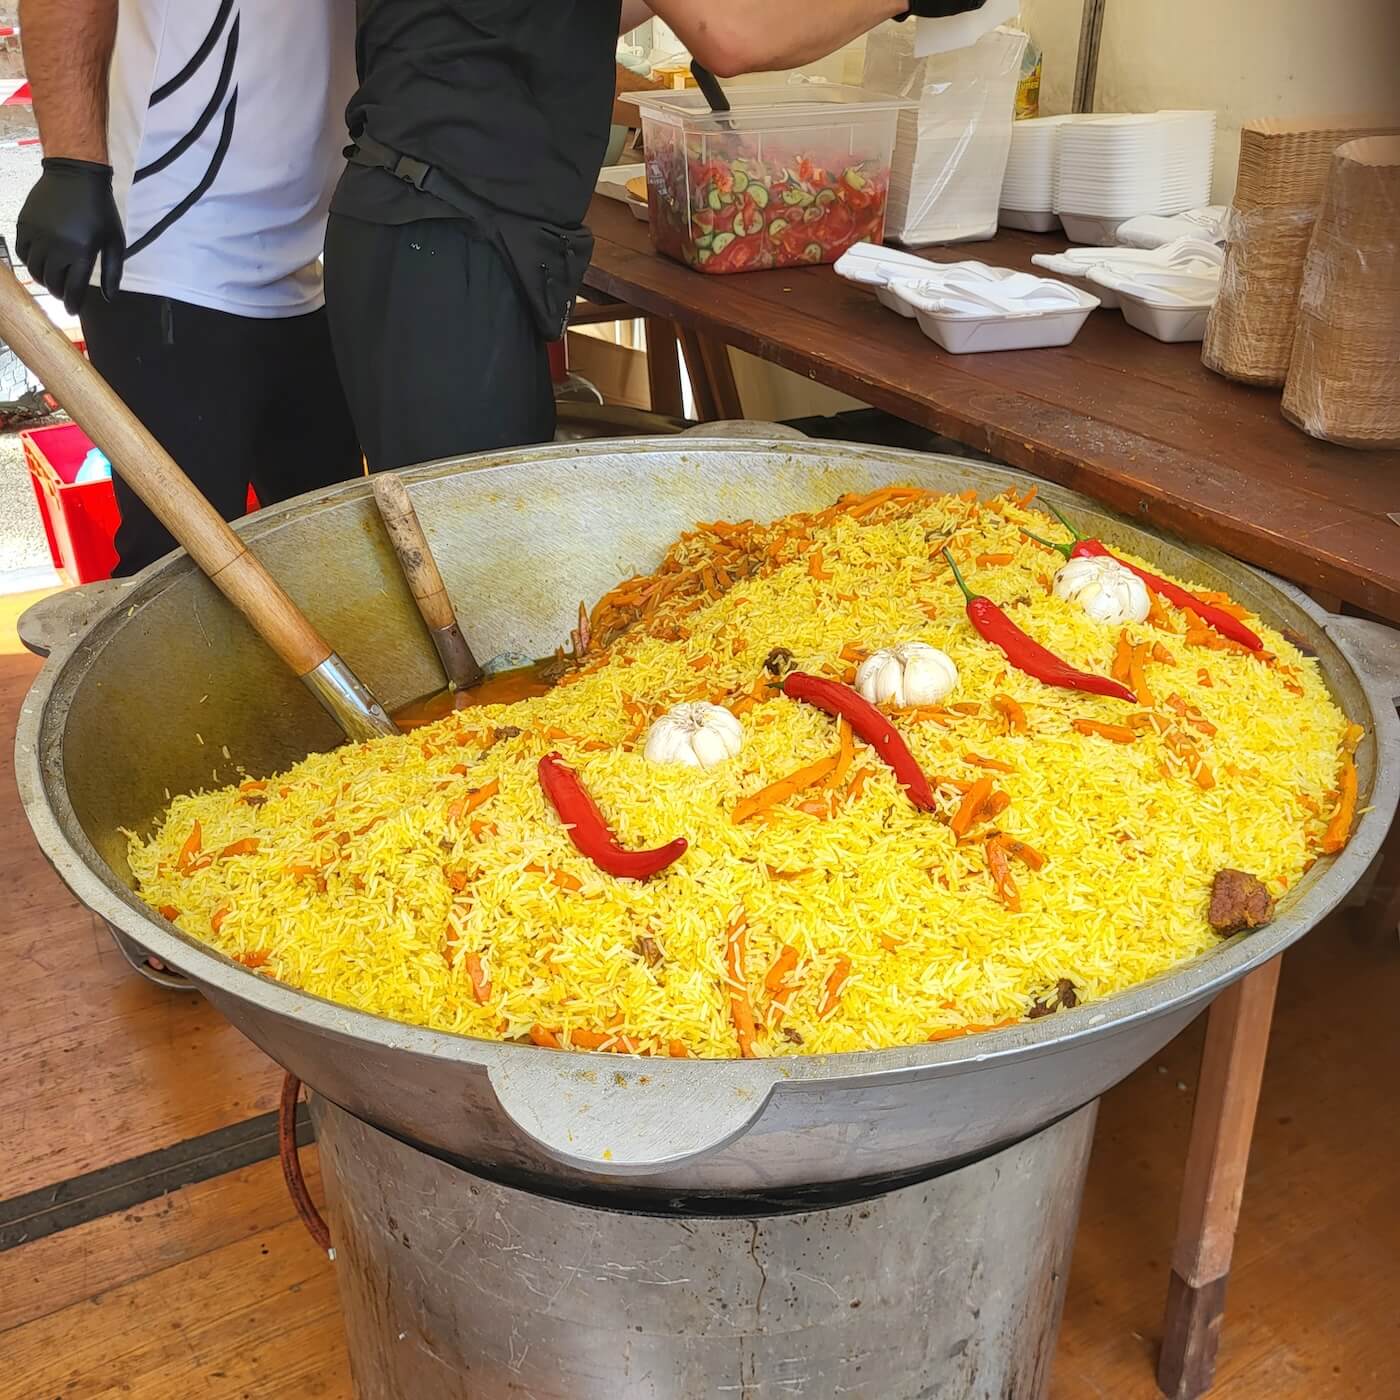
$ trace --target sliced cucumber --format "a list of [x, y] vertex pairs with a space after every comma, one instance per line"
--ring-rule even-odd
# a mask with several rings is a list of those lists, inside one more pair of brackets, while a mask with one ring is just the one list
[[723, 207], [723, 201], [720, 192], [716, 188], [711, 188], [706, 201], [711, 210], [717, 212]]
[[826, 205], [835, 202], [838, 196], [834, 190], [827, 188], [820, 191], [816, 197], [816, 202], [821, 205]]
[[695, 238], [695, 244], [698, 249], [707, 249], [711, 247], [715, 235], [711, 233], [705, 233]]
[[822, 247], [819, 243], [813, 242], [805, 246], [803, 252], [803, 257], [811, 261], [817, 262], [822, 259], [823, 253]]
[[783, 202], [790, 206], [808, 206], [814, 202], [814, 196], [803, 189], [789, 188], [783, 192]]
[[721, 232], [714, 235], [710, 250], [715, 254], [723, 252], [734, 240], [736, 235], [731, 232]]
[[789, 220], [781, 217], [776, 217], [768, 224], [768, 234], [775, 238], [781, 235], [789, 226]]
[[750, 181], [748, 176], [743, 170], [735, 168], [732, 172], [733, 178], [733, 191], [737, 194], [742, 193], [749, 188]]
[[825, 217], [825, 208], [819, 205], [814, 205], [807, 208], [803, 211], [803, 218], [805, 222], [812, 223], [820, 220]]
[[700, 264], [706, 263], [712, 255], [712, 250], [709, 248], [699, 248], [696, 252], [696, 261]]
[[844, 171], [843, 180], [853, 189], [859, 191], [864, 189], [868, 182], [858, 167], [853, 166]]
[[758, 208], [762, 209], [767, 207], [769, 203], [769, 192], [766, 187], [758, 183], [750, 183], [747, 193]]

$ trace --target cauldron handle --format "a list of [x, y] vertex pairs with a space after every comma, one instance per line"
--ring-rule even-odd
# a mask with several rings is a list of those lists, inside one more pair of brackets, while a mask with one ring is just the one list
[[762, 1113], [781, 1071], [760, 1061], [657, 1061], [639, 1057], [544, 1050], [532, 1047], [491, 1067], [490, 1083], [503, 1110], [523, 1133], [555, 1160], [601, 1175], [642, 1175], [713, 1152], [742, 1135]]
[[33, 654], [46, 658], [54, 651], [76, 642], [98, 618], [114, 605], [121, 594], [133, 585], [134, 579], [100, 580], [41, 598], [19, 616], [16, 628], [20, 641]]
[[392, 721], [286, 593], [150, 433], [51, 320], [8, 267], [0, 268], [0, 334], [113, 464], [114, 468], [274, 651], [302, 679], [353, 740], [397, 732]]

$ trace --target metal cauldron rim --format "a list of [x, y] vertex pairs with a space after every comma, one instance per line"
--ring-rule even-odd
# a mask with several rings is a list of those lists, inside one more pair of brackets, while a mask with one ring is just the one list
[[[647, 1073], [680, 1089], [700, 1075], [729, 1077], [766, 1097], [773, 1087], [907, 1076], [942, 1077], [969, 1066], [1051, 1054], [1092, 1036], [1112, 1034], [1194, 999], [1206, 998], [1284, 950], [1336, 907], [1365, 872], [1383, 840], [1400, 791], [1400, 730], [1393, 700], [1346, 648], [1344, 620], [1329, 614], [1295, 587], [1216, 551], [1165, 537], [1170, 544], [1226, 574], [1246, 572], [1304, 612], [1333, 644], [1367, 698], [1376, 753], [1372, 790], [1347, 848], [1319, 862], [1271, 925], [1222, 942], [1221, 946], [1141, 983], [1086, 1006], [966, 1039], [880, 1050], [758, 1060], [646, 1060]], [[23, 805], [42, 849], [62, 879], [84, 904], [151, 952], [218, 992], [309, 1024], [325, 1034], [460, 1063], [519, 1070], [547, 1055], [596, 1070], [596, 1055], [490, 1041], [398, 1022], [341, 1005], [262, 977], [187, 935], [170, 932], [131, 890], [121, 883], [88, 841], [67, 798], [61, 764], [61, 721], [49, 717], [50, 702], [85, 647], [101, 644], [104, 628], [194, 567], [178, 550], [152, 565], [79, 633], [56, 646], [22, 704], [16, 739], [16, 778]], [[1007, 485], [1035, 485], [1067, 510], [1143, 530], [1090, 499], [1010, 467], [953, 456], [817, 440], [689, 436], [589, 441], [434, 461], [403, 470], [409, 482], [464, 472], [490, 472], [542, 461], [594, 456], [605, 444], [608, 453], [701, 453], [717, 449], [804, 455], [811, 450], [887, 467], [938, 460], [1004, 478]], [[370, 489], [359, 478], [258, 512], [237, 525], [250, 541], [293, 515], [312, 514]], [[39, 749], [47, 728], [51, 752]]]

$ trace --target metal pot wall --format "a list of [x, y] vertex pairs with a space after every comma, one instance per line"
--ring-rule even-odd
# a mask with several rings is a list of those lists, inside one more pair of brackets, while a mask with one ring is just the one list
[[[1400, 775], [1393, 632], [1328, 615], [1295, 591], [1215, 552], [1188, 550], [1054, 488], [1046, 493], [1087, 526], [1169, 570], [1226, 590], [1316, 651], [1333, 695], [1368, 731], [1358, 755], [1363, 813], [1349, 847], [1316, 865], [1281, 904], [1277, 920], [1149, 982], [1094, 1004], [971, 1039], [860, 1054], [761, 1061], [629, 1060], [478, 1041], [383, 1020], [320, 1000], [252, 973], [166, 924], [132, 892], [121, 828], [147, 829], [171, 793], [276, 770], [339, 739], [324, 714], [181, 554], [159, 563], [134, 583], [48, 607], [25, 628], [48, 634], [53, 653], [22, 710], [16, 766], [23, 801], [41, 844], [75, 894], [118, 930], [192, 979], [239, 1028], [323, 1095], [368, 1122], [493, 1179], [572, 1199], [664, 1209], [770, 1211], [876, 1192], [1016, 1141], [1094, 1098], [1170, 1040], [1226, 984], [1280, 952], [1336, 905], [1367, 868], [1391, 819]], [[1022, 473], [983, 464], [849, 444], [690, 438], [564, 445], [427, 465], [407, 471], [418, 510], [477, 653], [547, 653], [566, 634], [579, 599], [597, 597], [619, 578], [656, 565], [670, 540], [699, 519], [771, 517], [898, 481], [987, 494], [1028, 484]], [[239, 527], [290, 592], [386, 704], [398, 705], [440, 686], [433, 653], [363, 483], [359, 480], [261, 513]]]

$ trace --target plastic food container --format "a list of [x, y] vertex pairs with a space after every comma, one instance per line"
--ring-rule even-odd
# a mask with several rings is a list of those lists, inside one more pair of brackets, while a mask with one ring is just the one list
[[657, 250], [707, 274], [831, 263], [855, 243], [882, 241], [897, 113], [913, 101], [845, 86], [806, 84], [776, 89], [733, 89], [731, 113], [715, 114], [698, 91], [625, 93], [642, 111], [651, 235]]
[[1219, 279], [1191, 274], [1148, 272], [1124, 275], [1105, 268], [1096, 268], [1089, 272], [1090, 280], [1111, 288], [1116, 295], [1124, 318], [1129, 324], [1159, 340], [1172, 343], [1203, 340], [1210, 309], [1218, 293]]
[[[922, 284], [905, 281], [891, 284], [890, 290], [910, 306], [924, 334], [947, 351], [954, 354], [1055, 347], [1069, 344], [1081, 329], [1090, 312], [1099, 305], [1098, 298], [1065, 285], [1066, 296], [1062, 305], [1009, 312], [970, 314], [940, 308], [939, 300], [948, 290], [938, 283]], [[1002, 270], [1005, 278], [1018, 274]]]
[[1201, 276], [1217, 284], [1223, 261], [1223, 252], [1217, 245], [1199, 238], [1184, 236], [1153, 249], [1114, 246], [1074, 248], [1055, 254], [1033, 254], [1031, 262], [1065, 281], [1099, 297], [1102, 307], [1108, 309], [1120, 307], [1116, 282], [1125, 279], [1155, 278], [1163, 274], [1184, 273]]
[[1073, 243], [1098, 246], [1111, 245], [1119, 225], [1126, 222], [1125, 218], [1091, 216], [1061, 210], [1057, 216], [1064, 229], [1066, 237]]

